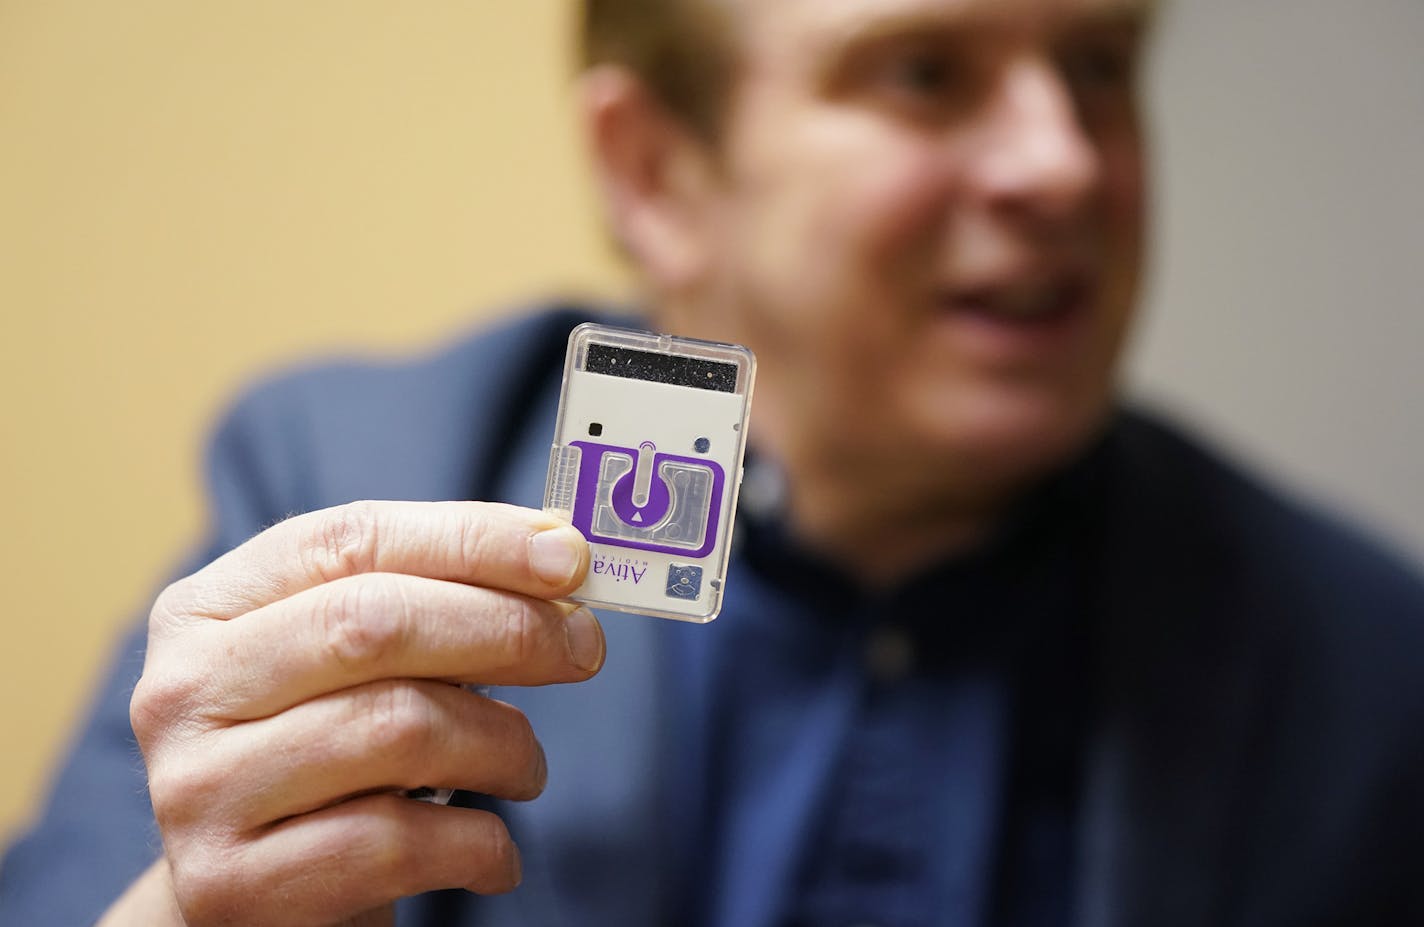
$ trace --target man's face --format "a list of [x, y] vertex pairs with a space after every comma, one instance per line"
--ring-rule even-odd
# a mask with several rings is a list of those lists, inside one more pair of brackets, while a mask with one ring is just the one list
[[1143, 155], [1133, 85], [1147, 14], [1143, 0], [745, 0], [738, 7], [741, 61], [717, 158], [720, 170], [703, 221], [710, 264], [681, 328], [750, 345], [759, 353], [757, 432], [785, 444], [784, 454], [816, 453], [891, 473], [928, 469], [1005, 486], [1031, 478], [1068, 457], [1095, 432], [1111, 400], [1115, 362], [1135, 297], [1143, 228]]

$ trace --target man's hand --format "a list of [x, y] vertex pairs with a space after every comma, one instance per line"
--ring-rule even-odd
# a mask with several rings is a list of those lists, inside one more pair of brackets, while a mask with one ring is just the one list
[[131, 717], [148, 769], [151, 794], [171, 876], [172, 892], [188, 924], [326, 925], [349, 921], [405, 895], [454, 886], [485, 893], [509, 891], [520, 881], [519, 854], [500, 818], [486, 812], [425, 804], [401, 797], [399, 790], [423, 786], [464, 788], [512, 800], [534, 799], [545, 786], [544, 754], [526, 718], [511, 706], [461, 689], [455, 684], [536, 685], [587, 680], [604, 661], [604, 635], [592, 613], [551, 601], [576, 589], [588, 568], [588, 548], [576, 530], [536, 511], [485, 503], [359, 503], [296, 517], [279, 524], [163, 592], [152, 611], [145, 669], [132, 698]]

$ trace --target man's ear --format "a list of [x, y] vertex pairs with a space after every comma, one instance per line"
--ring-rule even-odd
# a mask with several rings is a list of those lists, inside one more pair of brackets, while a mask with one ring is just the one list
[[682, 293], [695, 285], [708, 267], [712, 219], [710, 194], [717, 179], [711, 150], [706, 142], [668, 111], [642, 81], [624, 67], [605, 65], [588, 70], [579, 80], [579, 108], [585, 140], [613, 234], [652, 286], [663, 293]]

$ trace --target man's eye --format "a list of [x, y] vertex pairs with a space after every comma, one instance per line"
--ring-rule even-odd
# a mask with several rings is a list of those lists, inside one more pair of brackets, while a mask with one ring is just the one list
[[1089, 91], [1096, 90], [1127, 89], [1133, 84], [1136, 71], [1136, 56], [1131, 50], [1114, 46], [1086, 46], [1065, 52], [1060, 59], [1064, 74], [1073, 85]]
[[937, 97], [949, 93], [959, 82], [962, 70], [948, 55], [931, 52], [913, 52], [895, 56], [885, 65], [884, 76], [896, 91], [926, 97]]
[[939, 122], [951, 117], [962, 109], [972, 94], [970, 71], [962, 57], [939, 48], [931, 49], [902, 49], [881, 58], [871, 71], [868, 89], [878, 103], [903, 117], [919, 122]]

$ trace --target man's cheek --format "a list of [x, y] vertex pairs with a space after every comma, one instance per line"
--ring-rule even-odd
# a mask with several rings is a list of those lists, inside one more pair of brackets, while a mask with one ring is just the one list
[[912, 151], [886, 158], [873, 169], [862, 168], [860, 179], [847, 186], [845, 211], [859, 219], [863, 240], [858, 249], [868, 263], [881, 267], [893, 264], [932, 260], [947, 226], [952, 198], [952, 181], [940, 156]]
[[1116, 138], [1104, 144], [1100, 151], [1103, 167], [1103, 191], [1107, 212], [1115, 233], [1122, 237], [1141, 238], [1148, 208], [1147, 195], [1147, 167], [1144, 149], [1140, 139], [1133, 133]]

